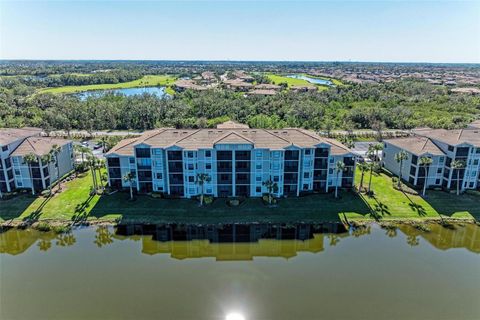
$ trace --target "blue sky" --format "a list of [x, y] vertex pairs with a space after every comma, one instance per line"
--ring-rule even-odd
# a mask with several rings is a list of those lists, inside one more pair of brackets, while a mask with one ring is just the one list
[[232, 1], [226, 0], [204, 1], [11, 1], [0, 0], [0, 59], [113, 59], [264, 60], [351, 61], [458, 62], [480, 62], [480, 1], [333, 1]]

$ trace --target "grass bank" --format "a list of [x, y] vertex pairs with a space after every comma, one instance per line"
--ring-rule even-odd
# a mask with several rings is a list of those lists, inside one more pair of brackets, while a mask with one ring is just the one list
[[[374, 198], [345, 191], [341, 193], [341, 199], [334, 199], [332, 194], [321, 194], [295, 198], [281, 199], [277, 207], [272, 208], [264, 205], [259, 198], [247, 198], [239, 207], [229, 207], [224, 199], [216, 199], [211, 205], [199, 207], [197, 201], [185, 199], [155, 199], [145, 195], [138, 196], [136, 201], [130, 202], [128, 193], [121, 192], [108, 196], [89, 196], [92, 177], [89, 173], [78, 178], [64, 184], [64, 191], [50, 198], [34, 197], [27, 195], [22, 195], [10, 200], [2, 200], [0, 204], [0, 222], [14, 224], [23, 221], [49, 220], [67, 222], [84, 218], [92, 222], [111, 221], [154, 223], [214, 223], [253, 222], [318, 222], [363, 221], [423, 221], [443, 219], [459, 219], [480, 220], [480, 197], [472, 195], [464, 195], [458, 196], [440, 191], [429, 191], [426, 199], [416, 195], [409, 195], [394, 189], [390, 178], [383, 174], [373, 176], [372, 187], [376, 194]], [[357, 183], [361, 179], [357, 173]], [[368, 174], [364, 182], [368, 182]]]
[[175, 77], [167, 75], [148, 75], [139, 79], [132, 81], [120, 83], [110, 84], [85, 85], [77, 86], [67, 86], [52, 88], [47, 88], [39, 90], [38, 93], [66, 94], [76, 93], [86, 91], [99, 90], [118, 89], [129, 88], [142, 87], [163, 86], [167, 86], [167, 94], [168, 92], [168, 88], [173, 85], [176, 79]]

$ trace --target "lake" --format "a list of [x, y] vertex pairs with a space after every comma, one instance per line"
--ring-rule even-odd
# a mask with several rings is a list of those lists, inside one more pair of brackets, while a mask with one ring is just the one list
[[305, 80], [313, 84], [332, 86], [334, 86], [333, 85], [332, 81], [329, 80], [312, 77], [300, 74], [296, 74], [292, 75], [288, 75], [287, 77], [296, 79], [300, 79]]
[[159, 97], [163, 97], [168, 95], [165, 91], [165, 87], [139, 87], [137, 88], [128, 88], [116, 89], [100, 90], [96, 90], [81, 92], [74, 95], [78, 96], [81, 100], [85, 100], [90, 97], [99, 97], [106, 94], [110, 93], [117, 94], [121, 94], [127, 96], [141, 95], [145, 93], [155, 95]]
[[480, 314], [480, 227], [469, 224], [450, 229], [431, 224], [429, 233], [409, 226], [386, 230], [375, 225], [348, 231], [342, 225], [277, 225], [255, 224], [251, 225], [190, 226], [153, 226], [85, 227], [63, 235], [33, 230], [11, 229], [0, 234], [0, 319], [289, 319], [478, 319]]

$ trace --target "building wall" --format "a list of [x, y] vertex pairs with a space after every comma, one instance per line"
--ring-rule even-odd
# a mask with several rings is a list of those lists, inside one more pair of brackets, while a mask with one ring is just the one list
[[[156, 191], [188, 198], [201, 194], [201, 187], [196, 183], [197, 173], [207, 173], [212, 180], [204, 184], [203, 188], [205, 193], [216, 197], [225, 196], [237, 196], [241, 193], [253, 197], [259, 197], [268, 191], [263, 182], [271, 179], [278, 184], [277, 196], [286, 195], [286, 189], [285, 178], [291, 179], [287, 189], [292, 190], [291, 195], [297, 196], [302, 192], [312, 192], [314, 188], [315, 148], [303, 149], [295, 147], [284, 150], [252, 149], [252, 145], [232, 144], [219, 144], [213, 149], [185, 150], [175, 147], [164, 150], [160, 148], [151, 148], [146, 145], [135, 146], [135, 156], [118, 156], [114, 154], [107, 155], [107, 161], [110, 185], [127, 189], [130, 185], [121, 178], [131, 171], [136, 173], [135, 187], [140, 192]], [[321, 189], [315, 189], [319, 192], [326, 192], [337, 185], [351, 188], [353, 184], [355, 163], [353, 156], [330, 156], [326, 154], [325, 161], [325, 183]], [[346, 173], [340, 173], [337, 180], [334, 170], [335, 162], [340, 161], [350, 161]], [[285, 173], [285, 165], [290, 168], [293, 160], [286, 160], [285, 154], [299, 154], [295, 161], [295, 171], [290, 173]], [[138, 149], [143, 149], [139, 158]], [[220, 158], [221, 153], [228, 158]], [[222, 183], [222, 179], [227, 179], [228, 182]], [[151, 176], [150, 181], [147, 176]]]

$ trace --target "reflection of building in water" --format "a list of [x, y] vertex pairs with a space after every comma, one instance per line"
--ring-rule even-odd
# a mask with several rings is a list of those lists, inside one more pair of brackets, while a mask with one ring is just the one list
[[37, 230], [31, 229], [22, 230], [13, 228], [0, 233], [0, 253], [4, 253], [14, 255], [20, 254], [24, 252], [38, 240], [45, 240], [50, 241], [55, 238], [55, 234], [51, 233], [41, 232]]
[[420, 236], [436, 248], [441, 250], [445, 250], [453, 248], [465, 248], [471, 252], [480, 253], [480, 228], [474, 224], [467, 224], [463, 226], [454, 225], [454, 229], [450, 229], [437, 224], [430, 224], [429, 227], [431, 231], [429, 232], [425, 232], [417, 229], [411, 226], [400, 226], [399, 229], [408, 236]]
[[212, 257], [219, 261], [236, 260], [251, 260], [255, 257], [281, 257], [288, 258], [296, 256], [298, 252], [320, 252], [324, 250], [324, 236], [322, 232], [342, 233], [347, 236], [345, 227], [341, 224], [331, 224], [315, 225], [303, 224], [288, 226], [277, 226], [266, 224], [243, 225], [208, 226], [178, 226], [174, 225], [166, 226], [118, 226], [117, 234], [125, 235], [140, 234], [152, 237], [142, 236], [142, 252], [147, 254], [170, 253], [172, 257], [178, 259]]

